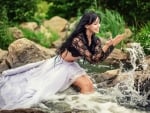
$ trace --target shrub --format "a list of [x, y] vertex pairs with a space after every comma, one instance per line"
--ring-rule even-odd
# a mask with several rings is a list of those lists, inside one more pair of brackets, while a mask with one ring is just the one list
[[50, 32], [52, 36], [48, 38], [47, 38], [44, 33], [35, 31], [32, 31], [28, 29], [23, 28], [25, 29], [22, 28], [23, 33], [26, 38], [39, 44], [43, 46], [48, 48], [51, 47], [53, 41], [57, 40], [59, 36], [54, 32], [50, 31]]
[[139, 42], [142, 46], [146, 54], [150, 54], [150, 22], [148, 22], [148, 23], [144, 25], [136, 35], [134, 39], [135, 39], [135, 41]]
[[101, 6], [106, 8], [118, 11], [120, 14], [124, 16], [125, 20], [128, 24], [129, 25], [133, 25], [137, 27], [139, 27], [143, 24], [148, 22], [150, 18], [149, 11], [150, 13], [150, 2], [147, 0], [101, 0], [99, 1], [97, 0]]
[[50, 18], [57, 15], [67, 19], [70, 19], [72, 17], [76, 17], [78, 13], [79, 12], [84, 13], [84, 11], [90, 7], [94, 3], [93, 0], [77, 0], [79, 1], [73, 0], [45, 0], [50, 3], [52, 4], [50, 5], [49, 10], [47, 14], [48, 15], [47, 18]]
[[39, 24], [48, 16], [46, 15], [48, 11], [50, 4], [45, 1], [39, 0], [39, 2], [37, 4], [37, 10], [34, 15], [34, 20]]
[[35, 12], [37, 9], [36, 1], [38, 0], [12, 0], [14, 1], [8, 0], [1, 0], [0, 3], [0, 9], [2, 12], [4, 6], [7, 10], [7, 13], [8, 21], [14, 22], [19, 23], [17, 22], [22, 22], [32, 20], [33, 17]]
[[6, 10], [6, 8], [3, 8], [2, 12], [0, 14], [0, 18], [1, 16], [0, 21], [0, 48], [3, 49], [7, 49], [10, 43], [12, 43], [14, 39], [13, 40], [12, 34], [8, 31], [9, 25], [8, 24], [8, 20]]

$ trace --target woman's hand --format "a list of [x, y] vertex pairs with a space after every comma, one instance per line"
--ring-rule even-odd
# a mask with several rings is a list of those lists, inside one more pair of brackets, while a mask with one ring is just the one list
[[132, 34], [131, 30], [129, 29], [125, 29], [125, 32], [116, 36], [115, 38], [108, 41], [106, 43], [103, 50], [107, 50], [108, 47], [112, 45], [115, 46], [120, 43], [120, 42], [126, 38], [130, 37]]
[[126, 38], [131, 37], [132, 33], [130, 29], [125, 29], [125, 32], [123, 34], [125, 39]]
[[103, 47], [104, 48], [102, 48], [104, 52], [106, 52], [108, 48], [112, 45], [113, 45], [114, 41], [113, 43], [113, 39], [111, 39], [107, 41]]
[[126, 38], [130, 37], [132, 34], [131, 30], [129, 29], [125, 29], [125, 32], [121, 34], [116, 36], [113, 40], [113, 45], [115, 46], [119, 43]]
[[109, 46], [108, 47], [112, 45], [113, 45], [113, 39], [111, 39], [107, 41], [105, 45]]

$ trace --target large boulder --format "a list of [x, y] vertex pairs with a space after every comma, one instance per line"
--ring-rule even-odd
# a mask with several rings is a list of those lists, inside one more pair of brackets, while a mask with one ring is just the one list
[[28, 29], [34, 31], [38, 28], [38, 24], [35, 22], [25, 22], [21, 24], [20, 23], [20, 27], [26, 29]]
[[112, 65], [118, 67], [120, 64], [120, 62], [127, 62], [125, 61], [129, 58], [128, 57], [127, 53], [126, 53], [119, 49], [115, 48], [113, 51], [107, 58], [104, 62], [107, 64]]
[[66, 36], [66, 32], [68, 25], [68, 21], [63, 18], [62, 18], [58, 16], [55, 16], [49, 20], [45, 20], [43, 23], [43, 26], [46, 27], [46, 28], [51, 30], [57, 33], [58, 33], [58, 34], [61, 38], [65, 38]]
[[4, 70], [8, 69], [7, 63], [6, 60], [8, 54], [9, 53], [5, 50], [0, 49], [0, 72], [2, 72]]
[[7, 66], [8, 64], [9, 68], [12, 68], [17, 67], [25, 64], [34, 62], [39, 61], [41, 60], [50, 58], [55, 55], [55, 53], [56, 49], [53, 48], [49, 49], [39, 45], [25, 38], [21, 38], [23, 39], [19, 39], [15, 41], [11, 44], [10, 45], [8, 49], [8, 55], [6, 59], [7, 63]]

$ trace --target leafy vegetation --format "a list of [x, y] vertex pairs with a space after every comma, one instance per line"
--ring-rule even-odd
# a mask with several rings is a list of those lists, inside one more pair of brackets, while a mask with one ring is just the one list
[[143, 26], [137, 34], [134, 39], [136, 41], [140, 43], [144, 49], [144, 50], [146, 54], [150, 54], [150, 22], [149, 22]]
[[36, 31], [32, 31], [28, 29], [22, 29], [23, 33], [26, 38], [35, 42], [43, 46], [48, 48], [51, 47], [53, 41], [57, 40], [59, 37], [60, 36], [56, 35], [58, 34], [53, 31], [50, 31], [51, 35], [51, 37], [45, 37], [47, 36], [43, 33], [39, 31], [34, 32]]
[[52, 3], [48, 3], [45, 1], [39, 0], [39, 2], [37, 2], [37, 9], [35, 13], [34, 14], [34, 21], [36, 21], [39, 25], [47, 16], [47, 14], [49, 7]]
[[60, 16], [64, 18], [69, 19], [72, 17], [76, 17], [78, 14], [78, 12], [84, 13], [86, 9], [87, 9], [93, 5], [94, 4], [93, 0], [77, 0], [79, 1], [73, 0], [46, 0], [47, 2], [52, 3], [49, 8], [49, 10], [47, 14], [47, 18], [50, 18], [56, 15]]
[[3, 49], [7, 49], [9, 45], [9, 44], [13, 42], [13, 38], [11, 33], [9, 32], [8, 28], [9, 28], [7, 15], [6, 10], [6, 8], [4, 8], [1, 13], [0, 16], [1, 17], [0, 20], [0, 48]]
[[4, 7], [6, 8], [8, 21], [12, 23], [18, 23], [28, 21], [33, 20], [33, 18], [34, 14], [37, 9], [37, 0], [12, 0], [14, 1], [10, 0], [1, 0], [0, 3], [0, 9], [2, 12]]
[[149, 11], [150, 13], [150, 2], [147, 0], [97, 0], [97, 3], [103, 7], [104, 8], [105, 8], [117, 11], [118, 12], [123, 16], [124, 16], [124, 18], [126, 22], [127, 23], [129, 23], [127, 24], [131, 26], [133, 25], [137, 27], [138, 28], [140, 28], [140, 26], [148, 22], [150, 18]]

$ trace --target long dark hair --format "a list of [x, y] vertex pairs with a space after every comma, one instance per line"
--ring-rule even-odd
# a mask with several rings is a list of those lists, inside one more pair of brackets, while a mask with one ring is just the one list
[[100, 17], [94, 12], [88, 12], [84, 14], [81, 18], [79, 22], [74, 30], [66, 40], [60, 47], [59, 49], [58, 47], [57, 54], [62, 54], [65, 50], [67, 48], [71, 45], [73, 38], [80, 34], [82, 34], [84, 36], [85, 40], [87, 40], [86, 37], [87, 37], [86, 34], [86, 30], [85, 25], [89, 25], [93, 23], [97, 18], [97, 16], [100, 20]]

